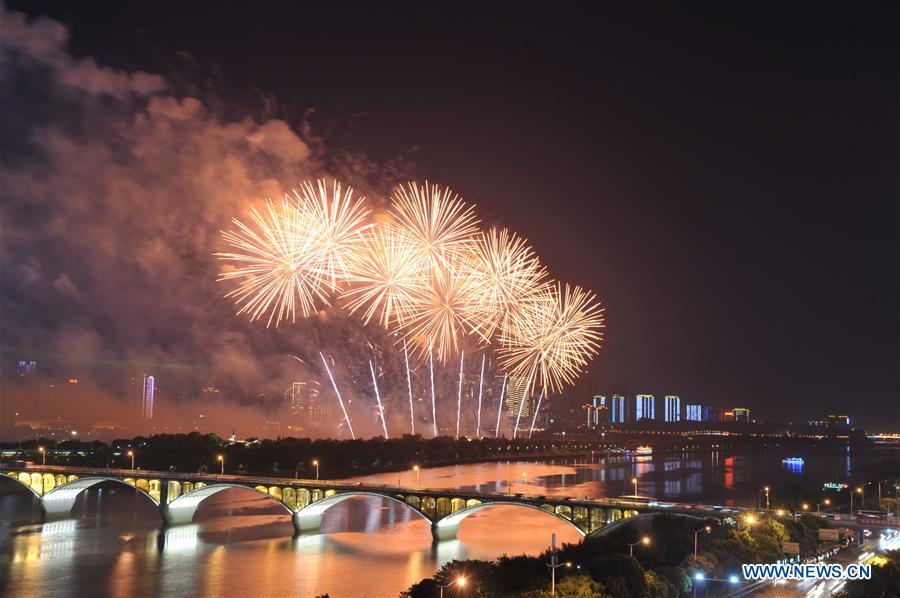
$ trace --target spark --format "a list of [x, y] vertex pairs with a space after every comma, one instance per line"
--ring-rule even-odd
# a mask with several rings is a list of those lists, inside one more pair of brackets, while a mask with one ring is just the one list
[[531, 425], [529, 433], [529, 439], [532, 437], [537, 418], [545, 391], [545, 389], [542, 389], [535, 411]]
[[346, 422], [351, 435], [352, 439], [356, 439], [348, 414], [332, 373], [322, 352], [319, 352], [320, 356], [325, 367], [327, 373], [329, 377], [343, 413]]
[[483, 352], [479, 384], [476, 423], [476, 437], [481, 437], [480, 427], [481, 421], [482, 397], [483, 384], [486, 355]]
[[369, 360], [369, 364], [372, 377], [375, 394], [384, 432], [384, 438], [388, 440], [389, 436], [387, 430], [384, 411], [378, 387], [377, 380], [372, 360]]
[[438, 430], [436, 422], [436, 399], [435, 395], [434, 372], [434, 368], [432, 354], [431, 350], [429, 350], [429, 363], [431, 386], [432, 411], [433, 433], [434, 437], [438, 437]]
[[415, 430], [412, 389], [411, 384], [411, 375], [409, 365], [409, 360], [406, 341], [405, 338], [403, 342], [404, 350], [404, 354], [407, 378], [410, 413], [411, 434], [415, 436]]
[[504, 391], [506, 390], [506, 386], [507, 382], [508, 374], [504, 375], [503, 382], [501, 387], [501, 391], [499, 397], [499, 403], [498, 408], [496, 425], [495, 432], [495, 437], [499, 437], [499, 430], [502, 411]]
[[458, 400], [456, 424], [456, 438], [459, 439], [460, 427], [461, 403], [463, 376], [464, 352], [465, 351], [461, 351], [460, 356], [460, 366], [458, 384]]

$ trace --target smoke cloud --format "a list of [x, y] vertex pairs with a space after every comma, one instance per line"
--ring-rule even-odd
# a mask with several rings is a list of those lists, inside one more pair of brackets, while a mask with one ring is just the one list
[[[2, 367], [6, 391], [2, 411], [5, 436], [15, 410], [28, 417], [53, 415], [11, 382], [17, 359], [37, 360], [40, 374], [62, 378], [77, 376], [95, 380], [104, 391], [80, 395], [82, 415], [96, 411], [87, 404], [115, 406], [106, 419], [131, 420], [141, 386], [133, 381], [145, 372], [156, 375], [161, 401], [153, 427], [175, 426], [181, 409], [195, 413], [190, 401], [214, 381], [232, 403], [253, 404], [262, 393], [277, 397], [293, 380], [324, 379], [318, 360], [318, 350], [356, 368], [338, 367], [336, 373], [351, 402], [366, 404], [356, 433], [371, 434], [381, 428], [371, 416], [368, 395], [354, 396], [353, 389], [365, 385], [369, 358], [377, 352], [391, 351], [392, 368], [399, 367], [396, 348], [373, 331], [328, 310], [309, 321], [271, 331], [237, 316], [215, 280], [220, 267], [212, 254], [223, 247], [219, 236], [233, 217], [244, 217], [253, 203], [281, 195], [307, 177], [338, 176], [378, 203], [400, 177], [397, 165], [376, 165], [357, 153], [327, 152], [320, 140], [280, 119], [226, 118], [211, 106], [222, 105], [221, 98], [201, 98], [177, 92], [175, 85], [157, 74], [111, 70], [89, 58], [75, 59], [66, 52], [67, 29], [46, 17], [33, 20], [2, 8], [3, 34], [0, 38], [0, 94], [2, 221], [0, 256]], [[246, 414], [237, 411], [222, 420], [248, 421]], [[406, 384], [400, 372], [381, 370], [387, 375]], [[139, 421], [129, 432], [147, 433]]]

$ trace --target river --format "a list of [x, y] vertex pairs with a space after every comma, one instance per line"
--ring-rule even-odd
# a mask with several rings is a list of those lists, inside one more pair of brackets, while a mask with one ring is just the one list
[[[373, 498], [357, 498], [339, 504], [326, 512], [321, 534], [294, 537], [291, 521], [278, 506], [247, 491], [227, 490], [209, 498], [201, 507], [193, 524], [160, 531], [158, 514], [148, 500], [127, 488], [114, 486], [91, 489], [79, 498], [71, 519], [41, 524], [37, 501], [6, 479], [0, 485], [0, 595], [13, 598], [85, 596], [141, 597], [164, 596], [315, 596], [326, 593], [332, 597], [393, 596], [450, 560], [469, 558], [491, 559], [504, 554], [536, 554], [548, 548], [551, 532], [562, 542], [577, 542], [580, 534], [564, 523], [535, 511], [507, 506], [488, 507], [464, 521], [457, 540], [433, 545], [429, 525], [397, 503]], [[770, 498], [777, 507], [778, 489], [793, 485], [820, 489], [823, 482], [850, 477], [860, 468], [883, 459], [886, 453], [872, 449], [832, 449], [686, 452], [633, 458], [622, 456], [536, 462], [499, 462], [420, 469], [421, 487], [588, 497], [616, 496], [633, 492], [632, 476], [638, 477], [638, 493], [667, 500], [728, 505], [751, 503], [759, 498], [758, 488], [766, 484], [773, 488]], [[355, 477], [351, 481], [414, 486], [415, 471]], [[804, 465], [787, 467], [780, 460], [787, 456], [804, 457]]]

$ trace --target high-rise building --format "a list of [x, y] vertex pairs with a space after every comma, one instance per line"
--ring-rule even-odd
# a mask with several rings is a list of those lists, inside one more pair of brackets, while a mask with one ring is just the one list
[[732, 410], [734, 421], [746, 422], [750, 423], [750, 410], [746, 408], [735, 408]]
[[151, 375], [143, 375], [142, 394], [142, 418], [147, 420], [152, 419], [154, 407], [155, 383], [155, 378]]
[[653, 395], [645, 394], [641, 394], [635, 396], [635, 421], [648, 420], [655, 420], [655, 399]]
[[297, 381], [291, 383], [290, 398], [290, 409], [295, 412], [300, 409], [305, 393], [306, 382]]
[[615, 394], [611, 396], [600, 396], [600, 406], [605, 408], [608, 416], [608, 420], [610, 424], [623, 423], [625, 422], [625, 396]]
[[664, 421], [669, 422], [677, 422], [681, 421], [681, 414], [680, 397], [676, 395], [666, 395], [664, 398]]
[[524, 418], [531, 415], [531, 392], [526, 398], [525, 394], [527, 383], [527, 379], [514, 376], [510, 376], [508, 380], [507, 395], [507, 412], [509, 417], [516, 418], [520, 415]]
[[698, 404], [685, 404], [685, 421], [704, 421], [703, 412], [703, 406]]

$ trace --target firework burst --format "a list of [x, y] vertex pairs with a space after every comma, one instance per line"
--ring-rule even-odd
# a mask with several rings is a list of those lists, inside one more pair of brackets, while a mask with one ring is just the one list
[[486, 341], [490, 340], [496, 330], [509, 328], [510, 319], [517, 316], [526, 306], [546, 277], [546, 271], [541, 265], [536, 255], [524, 239], [505, 229], [492, 228], [478, 238], [473, 254], [473, 266], [471, 273], [475, 284], [481, 294], [481, 300], [491, 317], [485, 319], [485, 328], [477, 331]]
[[225, 281], [237, 281], [239, 286], [225, 295], [240, 305], [238, 314], [247, 313], [253, 321], [269, 314], [267, 326], [289, 317], [294, 322], [298, 308], [304, 317], [315, 311], [315, 298], [328, 302], [320, 286], [320, 279], [314, 267], [317, 261], [315, 245], [309, 232], [315, 225], [293, 202], [286, 199], [278, 202], [267, 201], [263, 210], [251, 208], [249, 216], [252, 226], [233, 219], [236, 230], [222, 233], [223, 238], [233, 251], [215, 254], [228, 263], [218, 279]]
[[463, 200], [449, 188], [442, 188], [427, 182], [422, 186], [410, 181], [406, 186], [398, 186], [393, 196], [390, 214], [396, 226], [406, 231], [413, 242], [413, 247], [424, 255], [436, 270], [440, 271], [452, 268], [454, 260], [460, 252], [466, 252], [471, 246], [478, 231], [478, 221], [473, 206], [467, 206]]
[[545, 285], [530, 299], [518, 317], [501, 333], [500, 363], [510, 374], [527, 380], [530, 388], [545, 388], [550, 392], [561, 391], [564, 385], [574, 383], [582, 368], [597, 354], [602, 340], [603, 310], [597, 302], [595, 296], [579, 287], [556, 283]]
[[388, 222], [372, 228], [365, 233], [360, 251], [353, 253], [348, 259], [347, 276], [349, 284], [342, 297], [349, 312], [361, 311], [362, 320], [368, 324], [374, 317], [385, 329], [395, 324], [401, 327], [412, 313], [417, 289], [421, 287], [428, 271], [427, 263], [413, 247], [412, 238], [404, 231]]

